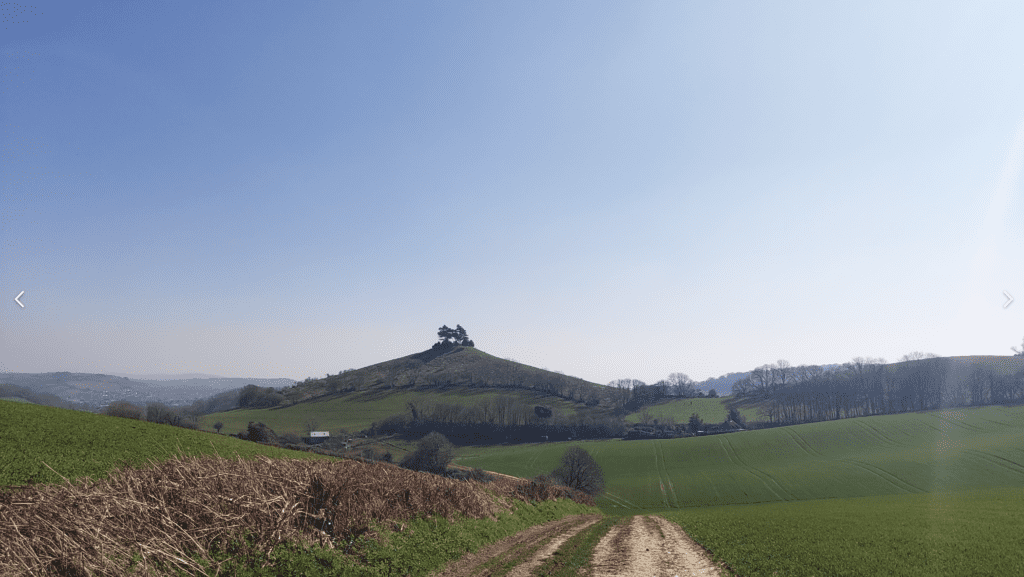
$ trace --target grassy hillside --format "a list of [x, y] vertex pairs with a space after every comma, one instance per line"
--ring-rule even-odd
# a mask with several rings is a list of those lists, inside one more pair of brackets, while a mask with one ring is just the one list
[[290, 402], [300, 402], [336, 392], [375, 390], [421, 390], [458, 387], [528, 388], [549, 392], [560, 391], [575, 398], [585, 398], [592, 395], [597, 396], [605, 406], [610, 399], [611, 391], [606, 387], [577, 378], [537, 368], [496, 357], [473, 347], [458, 346], [445, 352], [430, 350], [320, 379], [297, 384], [285, 393]]
[[278, 434], [289, 433], [305, 435], [308, 423], [316, 423], [316, 430], [357, 432], [366, 428], [373, 422], [397, 413], [408, 413], [407, 403], [411, 402], [422, 408], [440, 403], [471, 405], [481, 401], [491, 401], [500, 396], [508, 396], [528, 406], [544, 405], [565, 416], [582, 413], [605, 414], [604, 410], [587, 408], [581, 404], [533, 391], [472, 388], [455, 388], [447, 390], [406, 391], [358, 391], [337, 394], [285, 407], [270, 409], [242, 409], [207, 415], [198, 419], [201, 430], [213, 431], [213, 424], [218, 421], [224, 424], [223, 433], [234, 433], [245, 429], [249, 421], [264, 422]]
[[[594, 455], [605, 471], [608, 493], [598, 504], [607, 511], [635, 508], [655, 509], [827, 499], [1024, 486], [1024, 407], [992, 407], [860, 418], [706, 437], [650, 441], [599, 441], [579, 443]], [[559, 443], [508, 447], [467, 448], [459, 451], [459, 464], [525, 477], [551, 472], [568, 445]]]
[[[609, 402], [589, 407], [580, 401], [591, 393], [601, 398], [607, 393], [605, 387], [570, 377], [497, 358], [471, 347], [459, 347], [446, 354], [421, 353], [323, 379], [299, 384], [285, 391], [289, 405], [267, 409], [242, 409], [206, 415], [199, 420], [200, 429], [212, 431], [215, 422], [224, 423], [223, 433], [243, 431], [250, 421], [264, 422], [279, 434], [290, 433], [303, 435], [313, 423], [317, 430], [357, 432], [367, 428], [372, 423], [394, 414], [407, 413], [410, 401], [421, 409], [441, 403], [469, 406], [481, 402], [492, 402], [499, 396], [509, 397], [526, 406], [543, 405], [564, 416], [588, 415], [599, 418], [611, 415]], [[572, 391], [573, 400], [556, 395], [556, 391], [566, 394]]]
[[[668, 418], [673, 419], [675, 423], [686, 424], [693, 413], [699, 414], [704, 423], [720, 423], [724, 421], [734, 401], [733, 397], [722, 397], [720, 398], [706, 398], [672, 399], [646, 407], [656, 420], [664, 424]], [[757, 412], [759, 408], [750, 404], [749, 406], [738, 406], [741, 415], [751, 422], [761, 419]], [[629, 423], [638, 423], [641, 419], [642, 410], [626, 415], [624, 420]]]
[[63, 476], [73, 480], [87, 476], [96, 479], [103, 478], [112, 470], [122, 465], [137, 467], [147, 466], [150, 460], [161, 461], [181, 453], [188, 456], [209, 455], [252, 457], [259, 455], [274, 458], [327, 459], [320, 455], [274, 448], [220, 435], [134, 420], [99, 415], [83, 412], [0, 400], [0, 486], [39, 483], [60, 483]]

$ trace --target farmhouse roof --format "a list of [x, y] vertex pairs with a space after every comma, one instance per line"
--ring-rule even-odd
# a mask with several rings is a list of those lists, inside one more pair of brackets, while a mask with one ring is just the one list
[[313, 437], [329, 437], [329, 432], [325, 431], [312, 431], [314, 432], [310, 432], [310, 436]]

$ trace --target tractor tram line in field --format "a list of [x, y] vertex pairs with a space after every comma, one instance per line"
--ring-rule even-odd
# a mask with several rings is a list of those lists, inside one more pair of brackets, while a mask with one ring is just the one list
[[659, 474], [663, 477], [664, 481], [668, 486], [668, 506], [675, 508], [679, 508], [679, 502], [671, 480], [671, 475], [669, 471], [662, 440], [654, 440], [656, 454], [659, 467]]
[[976, 449], [965, 449], [966, 452], [974, 455], [979, 459], [1013, 472], [1024, 474], [1024, 466], [1011, 460]]
[[925, 490], [915, 487], [892, 474], [878, 467], [859, 461], [851, 459], [842, 459], [842, 461], [868, 472], [876, 476], [901, 491], [908, 493], [925, 493]]
[[765, 472], [752, 466], [748, 465], [740, 459], [738, 454], [726, 435], [721, 435], [719, 440], [723, 449], [729, 454], [731, 453], [730, 460], [736, 464], [749, 474], [759, 480], [769, 492], [773, 494], [780, 501], [786, 501], [797, 500], [797, 497], [782, 487], [772, 476]]

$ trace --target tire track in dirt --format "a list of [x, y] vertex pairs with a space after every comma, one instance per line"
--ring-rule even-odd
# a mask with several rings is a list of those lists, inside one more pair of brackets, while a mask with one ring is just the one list
[[666, 575], [684, 577], [720, 577], [721, 573], [703, 548], [696, 543], [677, 525], [657, 516], [638, 516], [633, 517], [628, 524], [613, 526], [595, 548], [592, 560], [593, 577], [652, 577]]
[[558, 551], [567, 540], [596, 523], [602, 518], [596, 515], [593, 518], [574, 526], [558, 535], [534, 554], [528, 561], [516, 567], [506, 575], [508, 577], [530, 577], [537, 568]]
[[[445, 569], [431, 574], [431, 577], [464, 577], [493, 575], [492, 569], [482, 566], [490, 561], [501, 560], [513, 556], [519, 550], [535, 545], [548, 539], [553, 540], [523, 563], [516, 567], [513, 571], [532, 561], [551, 547], [552, 543], [558, 542], [551, 551], [552, 554], [566, 540], [579, 531], [601, 519], [602, 515], [575, 515], [528, 528], [516, 534], [498, 541], [449, 564]], [[536, 563], [539, 565], [545, 557]]]

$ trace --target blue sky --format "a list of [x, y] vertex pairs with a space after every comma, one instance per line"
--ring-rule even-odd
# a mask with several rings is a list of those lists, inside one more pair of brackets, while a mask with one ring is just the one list
[[598, 382], [634, 377], [651, 383], [679, 371], [699, 380], [784, 359], [795, 365], [844, 362], [858, 356], [896, 359], [914, 350], [946, 355], [1006, 354], [1024, 338], [1024, 302], [1004, 306], [1003, 290], [1024, 301], [1024, 226], [1021, 171], [1024, 152], [1024, 3], [388, 2], [156, 2], [38, 0], [0, 5], [0, 296], [0, 372], [204, 373], [246, 377], [318, 377], [425, 350], [442, 324], [462, 324], [483, 351]]

